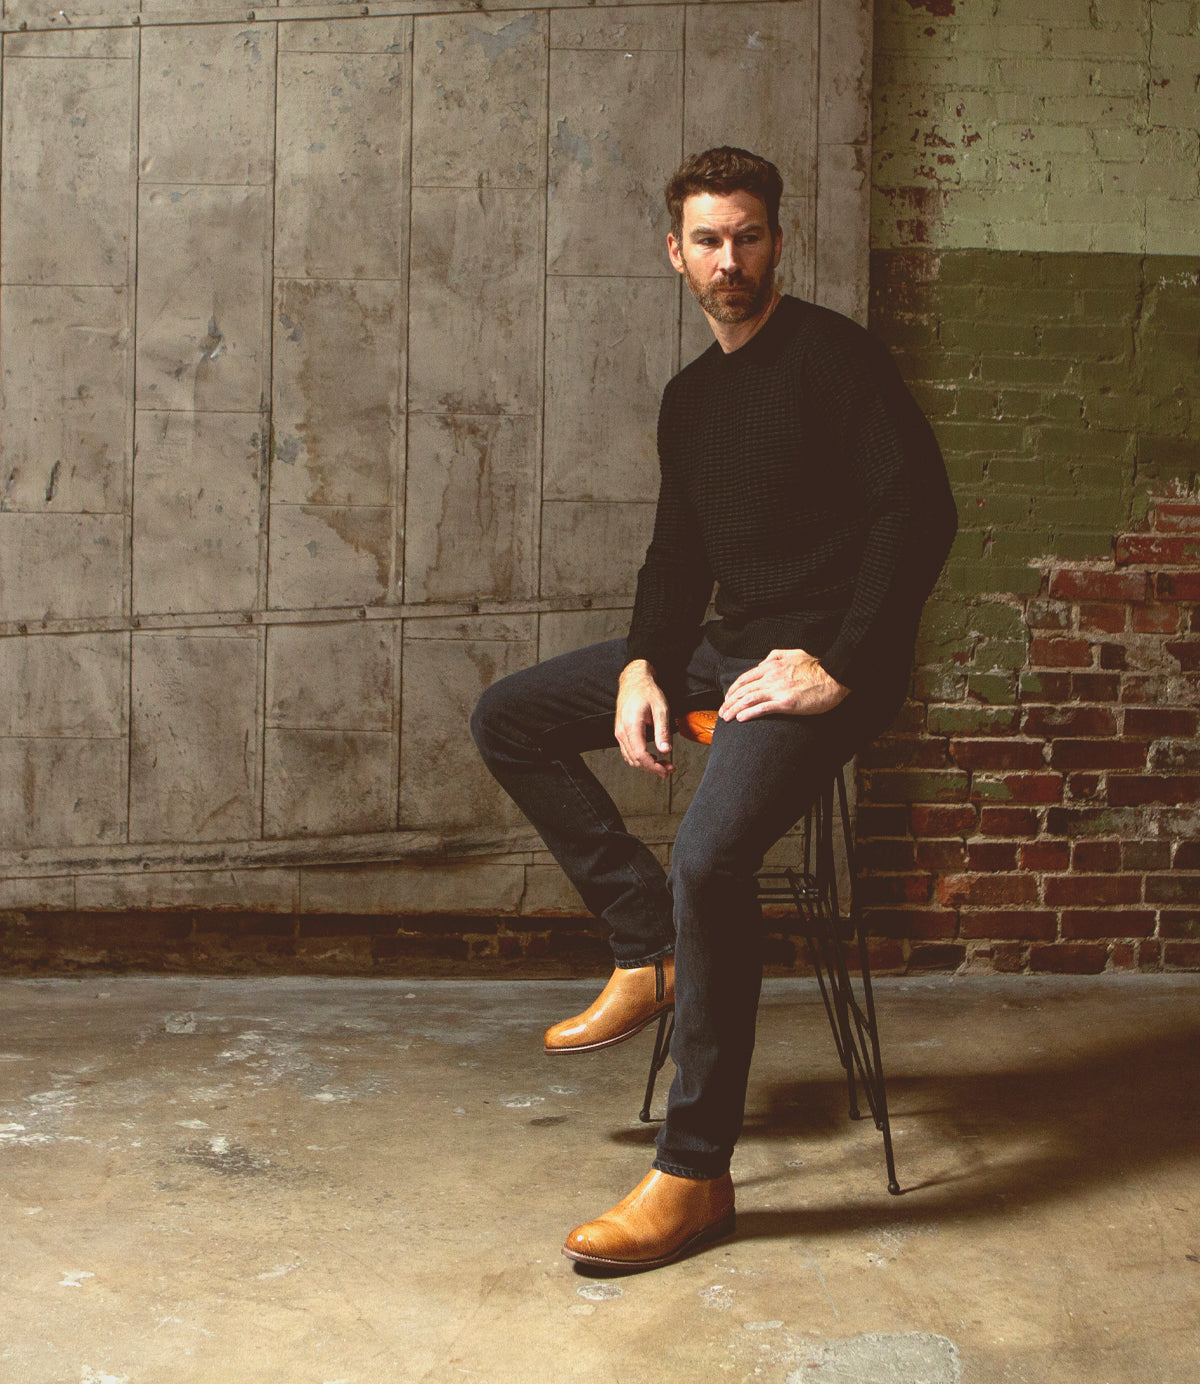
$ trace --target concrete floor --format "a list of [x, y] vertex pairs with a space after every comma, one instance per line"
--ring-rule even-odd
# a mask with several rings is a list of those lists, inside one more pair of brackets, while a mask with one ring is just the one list
[[648, 1169], [652, 1132], [635, 1123], [650, 1036], [583, 1058], [545, 1059], [539, 1030], [586, 1003], [596, 983], [118, 978], [0, 982], [0, 1379], [6, 1384], [385, 1384], [413, 1382], [664, 1384], [722, 1379], [780, 1384], [1189, 1384], [1200, 1379], [1200, 975], [1087, 979], [942, 977], [878, 985], [902, 1197], [886, 1195], [880, 1135], [845, 1118], [844, 1088], [818, 996], [809, 982], [771, 981], [764, 997], [746, 1129], [734, 1166], [740, 1220], [736, 1237], [662, 1271], [617, 1279], [586, 1278], [558, 1254], [566, 1231], [622, 1196]]

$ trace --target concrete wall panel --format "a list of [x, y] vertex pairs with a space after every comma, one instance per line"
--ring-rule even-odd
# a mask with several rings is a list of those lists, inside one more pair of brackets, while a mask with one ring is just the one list
[[609, 50], [632, 52], [645, 50], [682, 51], [684, 7], [678, 5], [644, 6], [630, 5], [587, 9], [571, 8], [555, 9], [550, 12], [551, 44], [554, 49]]
[[554, 501], [544, 503], [542, 542], [542, 596], [563, 597], [594, 593], [630, 594], [636, 589], [636, 579], [653, 527], [654, 503], [579, 503]]
[[299, 870], [267, 869], [256, 870], [154, 871], [79, 879], [74, 906], [81, 910], [108, 910], [213, 908], [265, 912], [294, 912], [299, 906]]
[[771, 159], [780, 169], [786, 191], [794, 195], [813, 195], [816, 183], [818, 52], [818, 13], [816, 0], [796, 0], [789, 4], [748, 3], [689, 6], [687, 13], [686, 114], [684, 125], [684, 147], [690, 153], [715, 144], [732, 144], [750, 149]]
[[413, 182], [416, 186], [539, 188], [545, 180], [547, 13], [532, 11], [520, 13], [423, 16], [414, 21]]
[[133, 639], [130, 816], [130, 838], [136, 841], [250, 840], [259, 837], [259, 635], [213, 630], [201, 633], [173, 632], [136, 634]]
[[272, 609], [296, 609], [379, 604], [389, 599], [393, 586], [394, 515], [391, 508], [375, 506], [299, 506], [282, 504], [271, 506], [270, 522], [269, 599]]
[[137, 407], [189, 411], [257, 411], [266, 397], [269, 351], [264, 330], [266, 306], [269, 301], [269, 259], [266, 255], [271, 213], [269, 193], [259, 188], [184, 186], [149, 186], [140, 196], [138, 274]]
[[0, 737], [25, 737], [118, 739], [128, 732], [127, 694], [129, 671], [129, 635], [119, 633], [84, 635], [43, 635], [21, 640], [0, 640], [0, 687], [5, 690], [0, 702]]
[[336, 730], [267, 729], [264, 762], [264, 836], [281, 837], [386, 831], [396, 825], [396, 744], [391, 734]]
[[278, 24], [278, 46], [280, 52], [319, 53], [336, 53], [340, 52], [397, 54], [406, 52], [410, 44], [412, 20], [406, 16], [372, 18], [356, 17], [353, 23], [336, 20], [303, 20], [283, 21]]
[[655, 500], [658, 488], [656, 425], [661, 392], [674, 371], [678, 284], [667, 279], [551, 278], [547, 288], [547, 338], [544, 494], [549, 499], [590, 500]]
[[125, 507], [126, 474], [129, 461], [131, 421], [127, 387], [132, 345], [130, 296], [124, 288], [8, 287], [0, 289], [0, 435], [3, 447], [3, 508], [34, 513], [50, 511], [121, 513]]
[[500, 677], [532, 664], [537, 656], [532, 640], [407, 638], [405, 645], [402, 701], [400, 819], [402, 826], [462, 826], [479, 821], [509, 823], [520, 821], [518, 813], [482, 765], [467, 728], [470, 713], [481, 692]]
[[410, 422], [405, 551], [405, 601], [410, 602], [482, 598], [519, 599], [533, 595], [539, 510], [537, 492], [537, 432], [534, 418], [507, 418], [494, 415], [424, 415], [414, 415]]
[[125, 834], [127, 753], [126, 741], [119, 739], [0, 738], [0, 838], [9, 850], [53, 846], [67, 847], [119, 841]]
[[303, 504], [390, 504], [403, 465], [404, 447], [405, 292], [403, 283], [341, 280], [279, 280], [276, 285], [273, 387], [272, 501]]
[[542, 254], [544, 198], [540, 191], [482, 189], [478, 191], [417, 188], [413, 196], [409, 406], [412, 411], [439, 413], [537, 413], [540, 403], [541, 386]]
[[253, 610], [259, 602], [260, 508], [263, 463], [259, 416], [253, 414], [143, 412], [138, 414], [133, 527], [133, 600], [136, 613]]
[[125, 604], [125, 521], [122, 516], [34, 515], [0, 512], [0, 622], [120, 616]]
[[359, 622], [353, 624], [277, 625], [267, 631], [267, 725], [295, 729], [334, 729], [364, 731], [387, 731], [392, 728], [396, 691], [396, 625]]
[[280, 53], [278, 84], [275, 273], [298, 278], [397, 278], [403, 274], [407, 209], [409, 125], [408, 73], [410, 57], [407, 48], [397, 53]]
[[867, 319], [870, 244], [864, 212], [870, 197], [870, 151], [863, 145], [822, 145], [822, 165], [831, 175], [822, 181], [817, 201], [817, 218], [815, 280], [813, 293], [815, 300], [865, 324]]
[[143, 36], [141, 53], [139, 166], [141, 182], [220, 184], [263, 184], [272, 181], [275, 87], [275, 25], [196, 25], [149, 28]]
[[469, 862], [434, 866], [370, 865], [351, 869], [313, 868], [301, 871], [301, 898], [303, 911], [317, 913], [396, 914], [426, 914], [440, 912], [493, 914], [517, 912], [524, 885], [524, 868], [520, 865]]
[[133, 181], [134, 69], [128, 60], [53, 58], [8, 59], [4, 65], [3, 120], [0, 141], [0, 197], [5, 211], [0, 229], [0, 277], [6, 283], [124, 285], [127, 281]]
[[637, 275], [674, 273], [661, 254], [668, 223], [661, 190], [680, 158], [679, 132], [682, 112], [682, 55], [677, 52], [561, 49], [551, 53], [550, 104], [548, 266], [550, 273]]

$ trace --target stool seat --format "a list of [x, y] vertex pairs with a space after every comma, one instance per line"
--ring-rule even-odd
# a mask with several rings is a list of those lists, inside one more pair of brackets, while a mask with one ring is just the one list
[[699, 744], [707, 745], [711, 744], [716, 723], [719, 718], [716, 709], [702, 709], [687, 712], [676, 719], [676, 728], [678, 733], [685, 738]]

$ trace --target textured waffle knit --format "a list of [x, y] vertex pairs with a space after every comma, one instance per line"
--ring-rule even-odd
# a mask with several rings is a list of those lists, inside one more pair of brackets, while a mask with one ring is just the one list
[[653, 537], [639, 579], [628, 644], [628, 658], [646, 658], [668, 685], [695, 646], [715, 581], [717, 619], [706, 627], [710, 640], [722, 653], [759, 659], [775, 648], [802, 648], [819, 658], [827, 672], [852, 690], [906, 674], [920, 611], [946, 558], [958, 519], [938, 444], [885, 349], [853, 321], [831, 311], [786, 296], [748, 344], [726, 355], [717, 343], [671, 380], [663, 396], [658, 427], [661, 485]]

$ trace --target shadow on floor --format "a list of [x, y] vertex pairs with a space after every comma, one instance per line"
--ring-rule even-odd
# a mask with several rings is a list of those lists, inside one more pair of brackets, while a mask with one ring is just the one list
[[[1098, 1044], [1081, 1053], [1055, 1055], [1051, 1050], [1035, 1064], [1011, 1070], [906, 1077], [892, 1066], [886, 1082], [893, 1129], [905, 1131], [895, 1149], [902, 1196], [896, 1200], [883, 1193], [883, 1147], [868, 1117], [856, 1126], [848, 1119], [844, 1079], [755, 1084], [742, 1144], [817, 1141], [834, 1164], [843, 1143], [848, 1174], [877, 1161], [881, 1197], [861, 1205], [857, 1196], [838, 1203], [828, 1193], [829, 1161], [823, 1162], [819, 1186], [788, 1170], [737, 1180], [740, 1188], [797, 1181], [797, 1194], [809, 1203], [793, 1210], [739, 1212], [738, 1238], [776, 1238], [857, 1228], [918, 1215], [925, 1221], [995, 1218], [1021, 1208], [1136, 1179], [1158, 1165], [1200, 1152], [1200, 1019], [1181, 1015], [1178, 1030]], [[613, 1130], [614, 1143], [651, 1145], [657, 1125]]]

